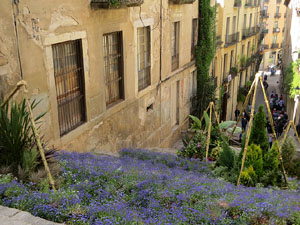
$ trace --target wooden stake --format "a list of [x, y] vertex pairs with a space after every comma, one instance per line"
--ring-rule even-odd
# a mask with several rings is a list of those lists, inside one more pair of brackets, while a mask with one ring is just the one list
[[299, 145], [300, 147], [300, 142], [299, 135], [296, 129], [296, 127], [294, 121], [292, 121], [292, 124], [297, 138]]
[[255, 81], [256, 80], [254, 80], [247, 95], [247, 96], [242, 108], [242, 111], [241, 111], [237, 121], [236, 120], [236, 124], [235, 124], [233, 129], [229, 137], [229, 140], [231, 140], [233, 135], [235, 131], [239, 121], [241, 120], [243, 112], [244, 112], [247, 105], [249, 101], [251, 93], [254, 87]]
[[[269, 117], [269, 118], [271, 125], [273, 134], [276, 140], [277, 142], [278, 140], [275, 130], [274, 123], [271, 111], [269, 105], [269, 104], [265, 91], [262, 80], [262, 77], [260, 77], [260, 83], [263, 91], [265, 103], [266, 104]], [[284, 167], [283, 160], [281, 154], [281, 147], [278, 148], [279, 156], [279, 157], [281, 169], [283, 173], [286, 186], [288, 185], [287, 175]], [[287, 135], [288, 131], [288, 129], [286, 133], [285, 135]], [[287, 126], [290, 127], [290, 124]], [[282, 145], [284, 143], [283, 141]]]
[[210, 102], [209, 107], [210, 113], [209, 120], [209, 124], [207, 137], [206, 148], [206, 162], [208, 162], [208, 155], [210, 140], [211, 131], [212, 119], [212, 102]]
[[[237, 183], [237, 186], [241, 185], [240, 184], [241, 175], [243, 171], [244, 167], [245, 160], [247, 151], [248, 143], [249, 145], [250, 134], [252, 126], [253, 119], [254, 115], [255, 102], [256, 98], [256, 94], [257, 90], [258, 82], [259, 77], [256, 77], [255, 80], [255, 86], [254, 93], [253, 97], [251, 110], [250, 119], [248, 127], [246, 136], [246, 140], [243, 153], [242, 162], [240, 171]], [[247, 97], [249, 96], [250, 92], [249, 92]]]
[[217, 112], [216, 111], [214, 103], [212, 101], [212, 106], [215, 116], [218, 126], [219, 125], [219, 121]]
[[260, 75], [260, 83], [263, 91], [265, 103], [267, 107], [268, 114], [272, 129], [273, 134], [276, 140], [278, 140], [277, 137], [275, 130], [274, 123], [271, 111], [269, 106], [269, 102], [267, 98], [265, 90], [263, 84], [262, 78]]
[[40, 137], [37, 130], [33, 116], [33, 115], [32, 111], [31, 106], [28, 99], [26, 97], [26, 104], [29, 111], [30, 121], [31, 119], [32, 131], [34, 136], [43, 162], [46, 172], [48, 176], [49, 182], [52, 187], [53, 190], [56, 190], [54, 181], [51, 174], [45, 155], [44, 150], [41, 143]]

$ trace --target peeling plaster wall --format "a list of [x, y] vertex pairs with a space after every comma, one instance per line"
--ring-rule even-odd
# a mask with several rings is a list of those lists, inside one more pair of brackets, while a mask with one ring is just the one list
[[[50, 146], [69, 150], [103, 152], [115, 155], [122, 147], [153, 147], [162, 146], [167, 147], [180, 137], [180, 131], [186, 128], [189, 114], [190, 73], [195, 69], [194, 64], [191, 60], [191, 43], [192, 19], [197, 17], [197, 1], [193, 4], [171, 5], [168, 0], [163, 0], [162, 11], [163, 20], [162, 25], [163, 31], [162, 38], [162, 81], [160, 81], [159, 71], [160, 57], [160, 28], [159, 24], [160, 0], [147, 0], [139, 7], [134, 7], [119, 9], [90, 9], [90, 0], [55, 0], [38, 2], [34, 0], [22, 0], [18, 5], [17, 21], [19, 34], [19, 44], [24, 78], [29, 86], [29, 94], [32, 99], [43, 99], [41, 103], [34, 113], [48, 111], [44, 120], [43, 133]], [[77, 39], [82, 39], [83, 51], [87, 122], [60, 138], [55, 85], [53, 70], [52, 49], [51, 45], [57, 43]], [[111, 107], [107, 107], [105, 103], [105, 84], [103, 58], [103, 34], [122, 30], [123, 34], [125, 100]], [[151, 85], [138, 93], [137, 84], [137, 28], [143, 26], [151, 26]], [[12, 11], [8, 3], [5, 9], [0, 8], [0, 12], [4, 11], [8, 14], [1, 23], [6, 23], [9, 36], [0, 32], [0, 44], [3, 38], [11, 40], [8, 44], [0, 45], [8, 48], [12, 59], [7, 63], [11, 69], [4, 77], [8, 80], [12, 79], [12, 85], [16, 83], [18, 75], [17, 70], [18, 69], [13, 28]], [[171, 23], [180, 20], [180, 56], [179, 69], [171, 73]], [[175, 109], [170, 94], [174, 92], [174, 83], [180, 80], [180, 95], [179, 99], [180, 113], [180, 125], [173, 125], [170, 116]], [[0, 46], [0, 64], [3, 60], [2, 53]], [[145, 110], [152, 103], [154, 109]], [[5, 26], [0, 25], [0, 29], [5, 29]]]
[[17, 44], [15, 31], [14, 26], [14, 19], [12, 6], [11, 1], [1, 1], [0, 13], [1, 17], [0, 22], [0, 99], [3, 99], [7, 93], [11, 90], [16, 82], [20, 79], [20, 75], [18, 59], [17, 54]]

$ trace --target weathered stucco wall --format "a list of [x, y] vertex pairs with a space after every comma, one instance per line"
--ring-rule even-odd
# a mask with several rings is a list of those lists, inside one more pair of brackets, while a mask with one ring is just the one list
[[[123, 147], [144, 147], [169, 146], [179, 137], [181, 129], [186, 128], [189, 111], [190, 75], [194, 68], [194, 62], [191, 62], [191, 45], [192, 19], [197, 17], [197, 0], [194, 4], [171, 5], [168, 0], [163, 0], [161, 5], [159, 0], [147, 0], [139, 7], [134, 7], [118, 9], [91, 9], [89, 0], [55, 0], [39, 2], [32, 0], [22, 0], [13, 11], [11, 3], [1, 4], [0, 13], [4, 21], [0, 20], [0, 64], [0, 70], [1, 92], [6, 93], [20, 79], [16, 45], [16, 37], [13, 24], [13, 15], [15, 11], [18, 31], [18, 39], [23, 76], [29, 86], [29, 95], [33, 98], [42, 99], [41, 105], [35, 110], [35, 114], [47, 110], [44, 120], [43, 133], [50, 146], [78, 151], [93, 151], [111, 153], [115, 153]], [[60, 138], [52, 50], [52, 45], [58, 43], [81, 38], [82, 42], [85, 86], [87, 122]], [[125, 99], [114, 106], [107, 107], [105, 101], [105, 90], [103, 40], [103, 34], [116, 31], [123, 31], [124, 77]], [[142, 91], [138, 92], [137, 67], [137, 27], [151, 26], [151, 85]], [[180, 20], [179, 63], [179, 68], [171, 73], [171, 23]], [[180, 81], [179, 108], [179, 125], [175, 120], [173, 115], [176, 110], [176, 101], [177, 81]], [[162, 69], [160, 74], [160, 6], [162, 9]], [[9, 68], [3, 76], [1, 73], [3, 65]], [[147, 111], [147, 107], [152, 104], [153, 108]]]

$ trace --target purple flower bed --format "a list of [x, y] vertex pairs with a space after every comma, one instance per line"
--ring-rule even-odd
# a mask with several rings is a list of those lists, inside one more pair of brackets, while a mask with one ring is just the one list
[[300, 193], [299, 189], [293, 191], [287, 190], [276, 190], [269, 188], [255, 188], [237, 187], [230, 183], [214, 178], [205, 164], [196, 160], [189, 160], [178, 158], [172, 155], [157, 153], [150, 153], [144, 150], [128, 150], [124, 149], [120, 158], [115, 157], [63, 152], [57, 156], [63, 165], [63, 183], [57, 192], [41, 189], [32, 184], [22, 184], [14, 180], [0, 177], [0, 204], [28, 211], [34, 215], [57, 222], [64, 222], [68, 224], [175, 224], [300, 224]]

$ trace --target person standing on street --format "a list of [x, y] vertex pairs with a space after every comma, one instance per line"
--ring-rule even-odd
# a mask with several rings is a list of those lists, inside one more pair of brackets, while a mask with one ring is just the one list
[[240, 110], [236, 107], [236, 109], [234, 113], [235, 113], [235, 120], [237, 121], [240, 114]]
[[246, 129], [246, 128], [248, 121], [245, 117], [243, 117], [241, 123], [242, 121], [242, 131], [245, 131]]

